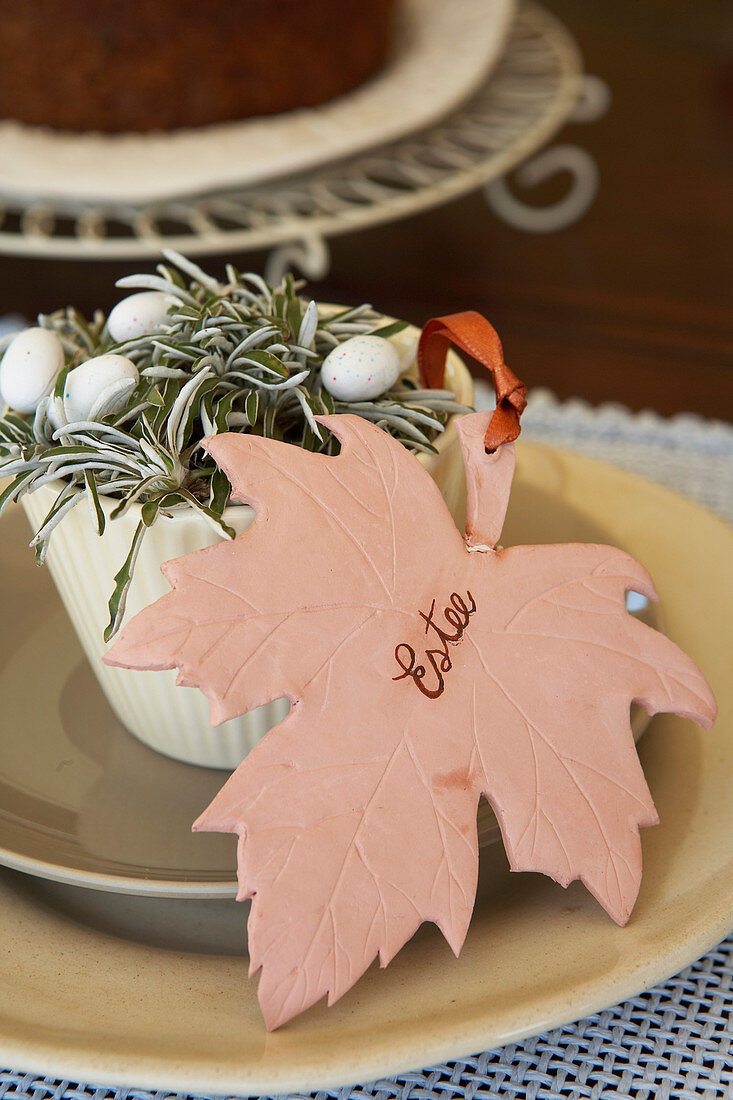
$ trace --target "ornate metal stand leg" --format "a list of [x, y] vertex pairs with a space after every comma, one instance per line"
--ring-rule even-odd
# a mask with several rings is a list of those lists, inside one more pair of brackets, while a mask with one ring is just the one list
[[265, 276], [269, 282], [276, 284], [280, 282], [286, 272], [296, 268], [310, 280], [318, 280], [324, 278], [330, 269], [330, 252], [325, 239], [317, 235], [306, 237], [301, 240], [279, 246], [269, 254], [265, 268]]
[[[524, 163], [516, 170], [515, 177], [518, 186], [530, 188], [541, 183], [557, 172], [566, 171], [572, 175], [572, 183], [569, 191], [560, 201], [548, 207], [536, 207], [525, 203], [515, 195], [509, 187], [506, 175], [486, 185], [484, 192], [487, 203], [497, 217], [514, 228], [533, 233], [548, 233], [563, 229], [577, 222], [587, 211], [595, 200], [599, 184], [598, 166], [590, 153], [576, 145], [560, 144], [545, 150]], [[610, 90], [604, 81], [594, 76], [585, 76], [581, 95], [569, 121], [591, 122], [600, 118], [607, 112], [611, 99]]]

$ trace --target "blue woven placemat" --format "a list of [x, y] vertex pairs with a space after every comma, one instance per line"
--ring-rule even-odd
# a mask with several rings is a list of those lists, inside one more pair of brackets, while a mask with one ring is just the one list
[[[733, 937], [662, 985], [620, 1005], [544, 1035], [455, 1062], [406, 1073], [387, 1080], [310, 1094], [320, 1100], [496, 1100], [716, 1100], [733, 1097]], [[580, 401], [560, 403], [546, 391], [533, 392], [522, 424], [527, 437], [589, 454], [657, 480], [691, 496], [733, 523], [733, 426], [686, 415], [665, 420], [652, 413], [632, 414], [618, 405], [594, 409]], [[138, 1088], [119, 1089], [40, 1076], [26, 1069], [0, 1070], [0, 1100], [183, 1100], [182, 1094]], [[491, 396], [482, 388], [477, 402], [488, 406]]]

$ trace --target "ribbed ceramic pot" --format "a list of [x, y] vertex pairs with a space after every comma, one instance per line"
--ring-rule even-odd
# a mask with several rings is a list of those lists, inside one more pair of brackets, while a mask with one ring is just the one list
[[[213, 728], [209, 722], [209, 702], [199, 690], [176, 685], [176, 671], [140, 672], [108, 667], [101, 662], [108, 646], [103, 640], [114, 577], [125, 558], [140, 517], [140, 506], [132, 506], [124, 515], [108, 523], [103, 536], [99, 536], [89, 508], [80, 503], [55, 527], [45, 560], [88, 660], [113, 710], [127, 730], [156, 751], [191, 764], [233, 770], [267, 731], [287, 714], [287, 700], [278, 700]], [[160, 572], [161, 563], [221, 541], [214, 528], [190, 509], [180, 508], [170, 517], [160, 516], [143, 539], [128, 597], [125, 621], [171, 589]], [[465, 511], [465, 487], [463, 465], [455, 426], [451, 422], [435, 443], [439, 454], [420, 457], [435, 480], [458, 523], [462, 524]], [[445, 387], [452, 389], [461, 403], [472, 404], [473, 390], [471, 376], [457, 355], [448, 356]], [[34, 532], [41, 525], [61, 486], [44, 486], [21, 500]], [[225, 520], [240, 535], [255, 518], [250, 506], [232, 505], [225, 512]], [[406, 348], [417, 337], [417, 330], [406, 329], [394, 339]], [[108, 516], [115, 502], [102, 497], [102, 504]]]

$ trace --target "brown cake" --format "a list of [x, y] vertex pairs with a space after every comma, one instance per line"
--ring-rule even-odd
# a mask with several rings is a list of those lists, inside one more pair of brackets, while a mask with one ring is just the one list
[[384, 63], [390, 42], [396, 0], [0, 0], [0, 117], [67, 130], [142, 131], [204, 125], [316, 105], [351, 90], [375, 74]]

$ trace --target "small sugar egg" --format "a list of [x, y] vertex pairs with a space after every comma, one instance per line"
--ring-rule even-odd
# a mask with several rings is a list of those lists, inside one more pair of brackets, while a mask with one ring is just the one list
[[27, 414], [35, 411], [42, 398], [51, 391], [56, 377], [64, 365], [64, 350], [59, 338], [53, 331], [32, 326], [15, 337], [8, 346], [0, 364], [0, 394], [2, 401], [18, 412]]
[[385, 338], [372, 335], [361, 335], [350, 338], [332, 350], [324, 360], [321, 370], [321, 380], [327, 391], [338, 400], [351, 402], [376, 398], [394, 385], [400, 373], [400, 357], [394, 345]]
[[68, 422], [72, 423], [88, 419], [97, 401], [107, 389], [120, 383], [129, 383], [120, 394], [115, 406], [105, 411], [114, 411], [114, 407], [122, 407], [130, 391], [139, 382], [139, 375], [135, 364], [125, 357], [117, 354], [105, 354], [86, 361], [70, 371], [66, 377], [64, 392], [64, 406]]
[[156, 291], [143, 291], [124, 298], [111, 310], [107, 320], [107, 327], [110, 335], [115, 342], [121, 343], [128, 340], [159, 331], [166, 324], [169, 299], [164, 293]]

